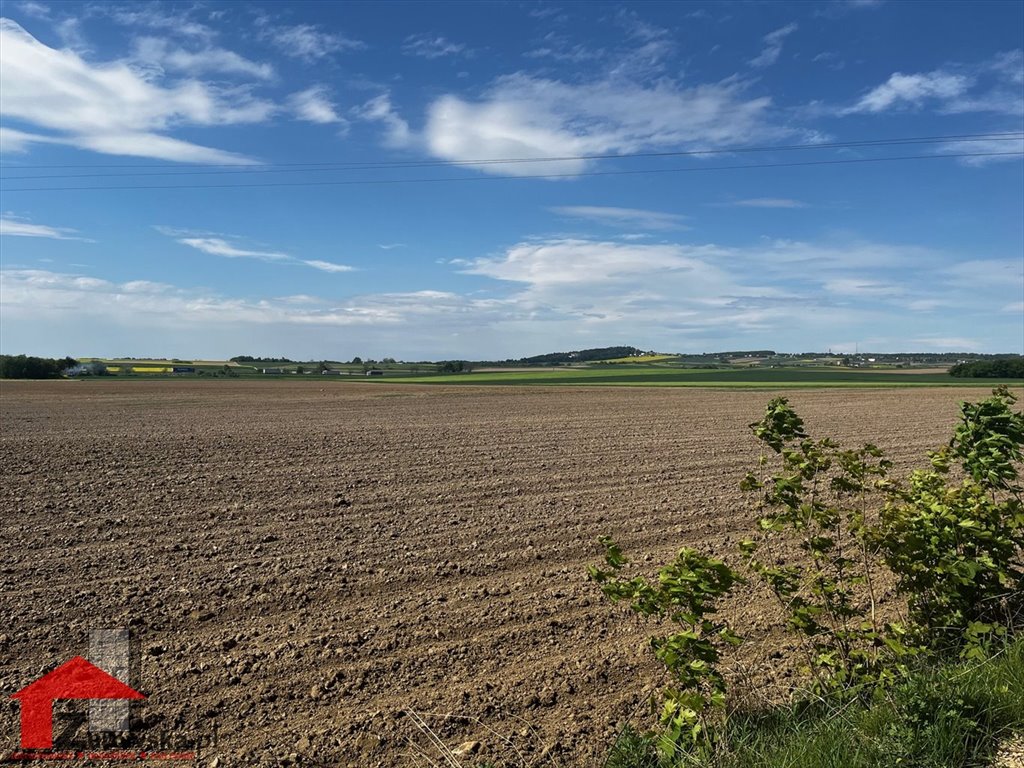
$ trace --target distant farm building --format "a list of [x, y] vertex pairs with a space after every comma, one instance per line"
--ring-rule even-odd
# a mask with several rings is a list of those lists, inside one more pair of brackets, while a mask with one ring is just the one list
[[384, 376], [384, 370], [375, 369], [367, 370], [365, 376]]
[[342, 370], [328, 369], [321, 372], [322, 375], [344, 375], [346, 372]]
[[175, 374], [192, 374], [196, 372], [196, 368], [193, 366], [173, 366], [171, 372]]
[[261, 369], [261, 373], [266, 374], [282, 374], [284, 369], [277, 367], [275, 368], [265, 368]]

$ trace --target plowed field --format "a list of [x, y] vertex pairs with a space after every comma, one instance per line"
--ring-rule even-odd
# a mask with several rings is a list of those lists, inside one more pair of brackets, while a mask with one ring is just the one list
[[[163, 731], [188, 738], [217, 726], [217, 765], [413, 765], [430, 743], [407, 712], [418, 712], [447, 746], [481, 742], [464, 764], [598, 766], [623, 721], [645, 722], [644, 697], [660, 680], [643, 644], [648, 628], [603, 601], [583, 570], [598, 558], [597, 536], [610, 532], [653, 568], [685, 542], [728, 556], [753, 522], [736, 485], [756, 460], [757, 447], [745, 425], [757, 418], [772, 393], [667, 389], [447, 387], [336, 382], [3, 382], [0, 517], [0, 689], [5, 697], [73, 655], [86, 654], [90, 628], [129, 626], [138, 643], [137, 687], [150, 697], [136, 709], [136, 737]], [[983, 397], [984, 390], [796, 390], [790, 398], [814, 434], [849, 441], [875, 441], [902, 464], [946, 439], [959, 399]], [[785, 641], [766, 633], [771, 611], [753, 589], [737, 605], [750, 663], [779, 655]], [[17, 747], [18, 704], [6, 699], [0, 724], [0, 748]], [[772, 677], [789, 675], [784, 657]]]

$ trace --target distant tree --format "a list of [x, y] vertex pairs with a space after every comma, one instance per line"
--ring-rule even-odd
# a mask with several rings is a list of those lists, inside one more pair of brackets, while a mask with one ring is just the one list
[[305, 372], [304, 366], [300, 365], [299, 364], [296, 368], [296, 374], [303, 375]]
[[438, 371], [442, 373], [467, 373], [471, 372], [472, 368], [471, 364], [467, 361], [456, 360], [452, 361], [443, 361], [438, 364]]
[[993, 360], [964, 363], [953, 366], [949, 371], [951, 376], [961, 378], [1001, 378], [1024, 379], [1024, 358], [1005, 358]]
[[359, 356], [355, 356], [351, 361], [352, 366], [353, 365], [361, 365], [363, 364], [363, 360]]
[[54, 359], [22, 355], [0, 355], [0, 378], [41, 379], [60, 378], [66, 370], [76, 367], [79, 363], [72, 358]]

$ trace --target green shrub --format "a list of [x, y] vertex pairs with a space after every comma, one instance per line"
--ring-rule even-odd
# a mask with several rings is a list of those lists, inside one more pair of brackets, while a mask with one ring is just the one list
[[[932, 454], [932, 470], [912, 472], [907, 485], [889, 487], [889, 501], [872, 536], [890, 569], [896, 575], [899, 592], [907, 596], [911, 621], [922, 644], [939, 651], [965, 649], [965, 653], [982, 657], [984, 644], [1014, 628], [1016, 603], [1024, 586], [1024, 509], [1017, 480], [1024, 442], [1024, 413], [1014, 413], [1011, 407], [1016, 400], [1004, 386], [982, 403], [961, 405], [961, 420], [948, 447]], [[966, 479], [958, 482], [950, 479], [950, 465], [958, 459]]]
[[[774, 398], [752, 430], [764, 446], [757, 474], [747, 474], [740, 488], [756, 495], [757, 533], [739, 545], [750, 567], [776, 597], [805, 650], [815, 704], [798, 706], [782, 719], [812, 760], [763, 765], [860, 765], [941, 766], [958, 749], [975, 750], [977, 732], [991, 733], [1000, 717], [1024, 725], [1024, 648], [1019, 640], [992, 669], [1005, 669], [1008, 681], [990, 689], [992, 673], [965, 666], [955, 679], [982, 681], [973, 687], [922, 671], [960, 655], [969, 661], [985, 660], [1014, 637], [1024, 611], [1024, 505], [1018, 479], [1024, 449], [1024, 413], [1011, 410], [1016, 398], [1004, 386], [983, 402], [962, 404], [959, 422], [947, 447], [930, 454], [931, 469], [913, 471], [904, 482], [888, 478], [892, 465], [873, 444], [846, 450], [830, 439], [812, 440], [786, 398]], [[660, 763], [670, 765], [680, 754], [697, 761], [733, 754], [723, 765], [749, 766], [736, 744], [762, 744], [755, 727], [725, 718], [726, 683], [718, 667], [724, 648], [742, 642], [725, 621], [711, 619], [719, 600], [743, 579], [726, 564], [685, 547], [652, 581], [622, 575], [628, 561], [610, 538], [602, 537], [607, 569], [591, 566], [588, 572], [612, 601], [626, 599], [639, 614], [672, 622], [676, 629], [649, 642], [675, 683], [663, 692], [660, 737], [631, 735], [630, 759], [657, 743]], [[908, 605], [906, 624], [883, 623], [878, 619], [876, 585], [887, 568]], [[852, 705], [860, 720], [838, 724], [829, 712], [848, 713]]]
[[659, 570], [657, 581], [653, 582], [641, 576], [627, 578], [621, 573], [627, 562], [618, 546], [608, 537], [602, 537], [608, 570], [591, 565], [589, 575], [612, 601], [628, 600], [632, 609], [641, 615], [667, 621], [675, 628], [671, 632], [650, 637], [651, 648], [672, 677], [673, 683], [663, 691], [659, 722], [663, 730], [657, 747], [663, 755], [706, 750], [713, 747], [717, 730], [717, 718], [724, 712], [726, 684], [718, 667], [723, 647], [738, 646], [742, 641], [725, 622], [710, 619], [717, 611], [717, 602], [741, 579], [728, 565], [687, 548], [681, 550], [674, 561]]

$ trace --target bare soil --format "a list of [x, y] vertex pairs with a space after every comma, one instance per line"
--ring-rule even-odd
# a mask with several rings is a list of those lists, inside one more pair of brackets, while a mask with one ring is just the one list
[[[3, 383], [0, 392], [0, 590], [0, 689], [7, 696], [72, 656], [87, 653], [90, 628], [129, 626], [139, 645], [136, 686], [150, 697], [136, 711], [134, 739], [164, 731], [187, 738], [218, 728], [218, 746], [202, 760], [220, 765], [426, 765], [420, 751], [441, 757], [409, 713], [416, 712], [449, 748], [476, 741], [462, 764], [598, 766], [623, 723], [650, 724], [646, 701], [661, 680], [643, 642], [652, 629], [605, 602], [583, 572], [599, 555], [597, 536], [610, 533], [652, 570], [685, 543], [729, 557], [754, 521], [736, 486], [758, 455], [746, 425], [758, 418], [771, 393], [683, 389], [444, 387], [348, 382], [92, 381]], [[904, 465], [947, 439], [959, 399], [978, 398], [978, 389], [850, 390], [799, 390], [788, 395], [815, 435], [876, 443]], [[793, 675], [766, 598], [751, 586], [734, 607], [739, 631], [752, 639], [732, 674], [744, 677], [751, 690]], [[18, 704], [8, 699], [0, 709], [0, 749], [17, 747]], [[769, 673], [745, 675], [768, 660]]]

